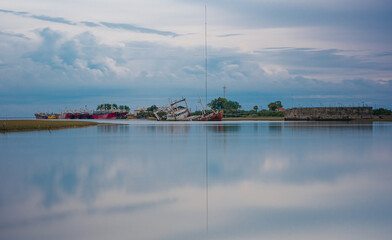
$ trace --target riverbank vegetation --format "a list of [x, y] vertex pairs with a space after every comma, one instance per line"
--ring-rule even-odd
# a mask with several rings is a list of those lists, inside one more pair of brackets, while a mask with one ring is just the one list
[[211, 101], [208, 105], [211, 109], [218, 110], [224, 110], [223, 118], [228, 118], [232, 119], [237, 118], [256, 119], [265, 118], [275, 118], [281, 120], [284, 116], [284, 111], [277, 111], [283, 107], [280, 101], [273, 102], [268, 105], [269, 110], [263, 109], [259, 110], [259, 106], [254, 106], [252, 110], [241, 110], [241, 106], [238, 102], [234, 101], [227, 100], [226, 98], [218, 98]]
[[77, 121], [65, 121], [35, 120], [0, 120], [0, 132], [26, 131], [47, 130], [52, 130], [70, 128], [84, 127], [97, 125], [98, 123], [93, 122]]
[[388, 116], [392, 115], [392, 111], [390, 110], [389, 110], [382, 108], [377, 108], [379, 109], [374, 109], [373, 111], [373, 115], [380, 116]]
[[102, 110], [100, 111], [107, 110], [117, 110], [117, 109], [126, 111], [130, 111], [130, 107], [125, 105], [122, 105], [118, 106], [117, 104], [113, 104], [103, 103], [105, 104], [98, 105], [97, 110]]
[[[269, 109], [262, 109], [261, 105], [259, 111], [259, 106], [254, 106], [252, 110], [242, 110], [242, 106], [238, 102], [229, 100], [220, 97], [212, 100], [207, 106], [214, 110], [224, 110], [223, 118], [226, 120], [243, 120], [241, 119], [250, 120], [283, 120], [284, 112], [279, 110], [283, 108], [282, 103], [279, 101], [273, 102], [268, 105]], [[155, 118], [153, 112], [159, 107], [153, 105], [145, 110], [147, 111], [142, 111], [137, 114], [136, 118], [142, 119]], [[190, 112], [193, 116], [203, 114], [199, 109], [198, 111]], [[206, 113], [211, 113], [213, 110], [206, 110]], [[159, 112], [160, 117], [166, 113]]]

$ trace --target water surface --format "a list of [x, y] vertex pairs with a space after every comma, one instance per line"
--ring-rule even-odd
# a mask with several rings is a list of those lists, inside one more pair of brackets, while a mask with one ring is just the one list
[[253, 239], [389, 239], [392, 234], [392, 123], [384, 122], [367, 123], [343, 122], [255, 122], [181, 123], [142, 121], [113, 121], [121, 124], [62, 130], [0, 134], [0, 239]]

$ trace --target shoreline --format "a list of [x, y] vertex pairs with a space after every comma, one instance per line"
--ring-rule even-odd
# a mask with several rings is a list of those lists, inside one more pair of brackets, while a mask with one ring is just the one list
[[263, 121], [284, 121], [284, 117], [225, 117], [221, 120], [224, 121], [256, 121], [254, 120]]
[[100, 124], [95, 122], [77, 121], [67, 121], [35, 120], [0, 120], [0, 133], [16, 132], [33, 131], [47, 131], [64, 129], [75, 128], [94, 126]]
[[[86, 127], [95, 126], [109, 123], [102, 123], [86, 121], [74, 121], [52, 120], [37, 120], [33, 119], [25, 120], [0, 120], [0, 133], [18, 132], [37, 131], [46, 131], [66, 129], [73, 128], [79, 128]], [[222, 119], [223, 123], [225, 121], [286, 121], [290, 122], [290, 120], [285, 120], [284, 117], [228, 117]], [[362, 123], [371, 122], [378, 122], [382, 121], [391, 122], [392, 118], [375, 118], [373, 119], [358, 119], [346, 121], [347, 122], [358, 122]], [[307, 122], [306, 120], [298, 120], [296, 121]], [[326, 121], [320, 121], [323, 122], [328, 122]]]

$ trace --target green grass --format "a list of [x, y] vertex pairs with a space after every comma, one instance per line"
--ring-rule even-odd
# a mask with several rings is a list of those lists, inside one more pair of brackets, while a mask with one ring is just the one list
[[0, 132], [26, 131], [47, 130], [52, 130], [68, 128], [84, 127], [97, 125], [98, 123], [93, 122], [75, 121], [60, 121], [54, 120], [56, 121], [48, 120], [0, 120]]

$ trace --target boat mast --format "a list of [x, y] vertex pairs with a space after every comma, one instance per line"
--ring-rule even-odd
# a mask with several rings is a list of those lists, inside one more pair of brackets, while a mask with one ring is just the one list
[[207, 7], [205, 4], [205, 96], [206, 110], [207, 108], [207, 92], [208, 94], [207, 89]]

